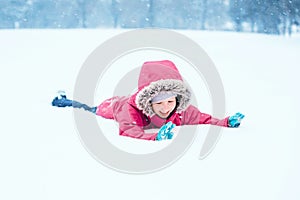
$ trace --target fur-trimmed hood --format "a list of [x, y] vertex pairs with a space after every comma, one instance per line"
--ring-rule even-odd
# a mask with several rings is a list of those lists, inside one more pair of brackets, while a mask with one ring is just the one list
[[177, 112], [180, 112], [186, 109], [190, 102], [191, 93], [184, 83], [182, 78], [177, 68], [174, 63], [168, 60], [161, 61], [155, 61], [145, 62], [142, 66], [138, 82], [138, 90], [131, 98], [131, 102], [135, 104], [138, 109], [151, 118], [155, 114], [152, 108], [151, 103], [151, 99], [157, 95], [162, 92], [171, 92], [177, 94], [178, 103]]

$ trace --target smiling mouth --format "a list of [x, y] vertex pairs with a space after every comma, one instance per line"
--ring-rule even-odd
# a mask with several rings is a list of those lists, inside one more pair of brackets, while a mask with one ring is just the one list
[[169, 114], [169, 111], [165, 113], [161, 112], [160, 113], [161, 115], [165, 116]]

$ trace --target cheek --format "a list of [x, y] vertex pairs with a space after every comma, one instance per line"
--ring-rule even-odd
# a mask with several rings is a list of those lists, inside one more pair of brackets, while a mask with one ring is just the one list
[[158, 108], [158, 106], [154, 105], [153, 104], [152, 108], [154, 112], [157, 112]]
[[175, 102], [172, 106], [172, 110], [176, 107], [176, 103]]

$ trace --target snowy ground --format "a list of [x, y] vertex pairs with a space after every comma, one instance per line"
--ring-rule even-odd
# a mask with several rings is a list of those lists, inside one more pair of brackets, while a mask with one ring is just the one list
[[[222, 199], [241, 200], [266, 199], [271, 200], [280, 199], [298, 200], [300, 196], [298, 188], [300, 184], [300, 136], [297, 124], [300, 118], [298, 114], [300, 110], [300, 95], [296, 85], [300, 85], [299, 72], [300, 36], [294, 36], [290, 38], [262, 35], [215, 32], [181, 31], [205, 49], [216, 65], [224, 84], [226, 95], [226, 108], [228, 115], [239, 111], [247, 115], [239, 129], [223, 129], [222, 136], [213, 152], [204, 160], [198, 159], [203, 137], [209, 127], [201, 125], [198, 130], [199, 136], [185, 155], [171, 166], [161, 171], [145, 175], [129, 175], [116, 172], [98, 163], [83, 147], [77, 134], [71, 109], [57, 109], [50, 106], [51, 99], [58, 89], [64, 89], [72, 96], [75, 80], [82, 64], [90, 53], [101, 43], [122, 31], [102, 30], [20, 30], [16, 31], [0, 30], [0, 81], [0, 90], [2, 94], [0, 154], [1, 159], [0, 170], [0, 199], [54, 199], [133, 199], [155, 200], [162, 199], [195, 199], [217, 200]], [[198, 103], [206, 112], [210, 109], [208, 100]]]

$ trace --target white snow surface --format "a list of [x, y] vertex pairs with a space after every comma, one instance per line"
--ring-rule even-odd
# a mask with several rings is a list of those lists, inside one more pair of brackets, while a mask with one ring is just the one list
[[[299, 70], [300, 35], [289, 37], [223, 32], [179, 31], [199, 44], [208, 54], [215, 64], [222, 79], [226, 96], [226, 115], [241, 112], [246, 115], [239, 129], [224, 128], [220, 139], [213, 151], [203, 160], [198, 159], [202, 143], [209, 126], [198, 126], [199, 135], [184, 156], [172, 165], [158, 172], [144, 175], [133, 175], [120, 173], [110, 169], [96, 161], [84, 148], [77, 133], [71, 108], [53, 108], [50, 103], [57, 90], [65, 90], [68, 96], [72, 97], [75, 81], [82, 65], [92, 51], [107, 40], [126, 30], [0, 30], [0, 82], [1, 95], [0, 158], [0, 199], [10, 200], [25, 199], [38, 200], [45, 199], [49, 200], [82, 199], [96, 200], [103, 199], [157, 200], [161, 199], [218, 200], [222, 199], [241, 200], [296, 200], [300, 199], [300, 153], [299, 110], [300, 94], [297, 88], [300, 84]], [[107, 120], [110, 141], [124, 150], [133, 152], [140, 148], [141, 153], [152, 152], [164, 147], [164, 143], [156, 144], [152, 142], [132, 139], [119, 136], [113, 122]], [[210, 113], [211, 109], [208, 93], [201, 82], [197, 82], [192, 73], [183, 72], [191, 87], [195, 88], [195, 96], [203, 96], [197, 102], [201, 111]], [[156, 54], [152, 52], [143, 56], [129, 55], [127, 59], [132, 61], [133, 67], [148, 59], [173, 58], [169, 55]], [[112, 83], [104, 93], [98, 92], [95, 96], [95, 104], [111, 96]], [[118, 74], [111, 72], [106, 75], [118, 77]], [[135, 143], [134, 149], [128, 146], [130, 142]], [[174, 57], [175, 63], [183, 62]], [[103, 123], [103, 119], [99, 119], [99, 124]]]

